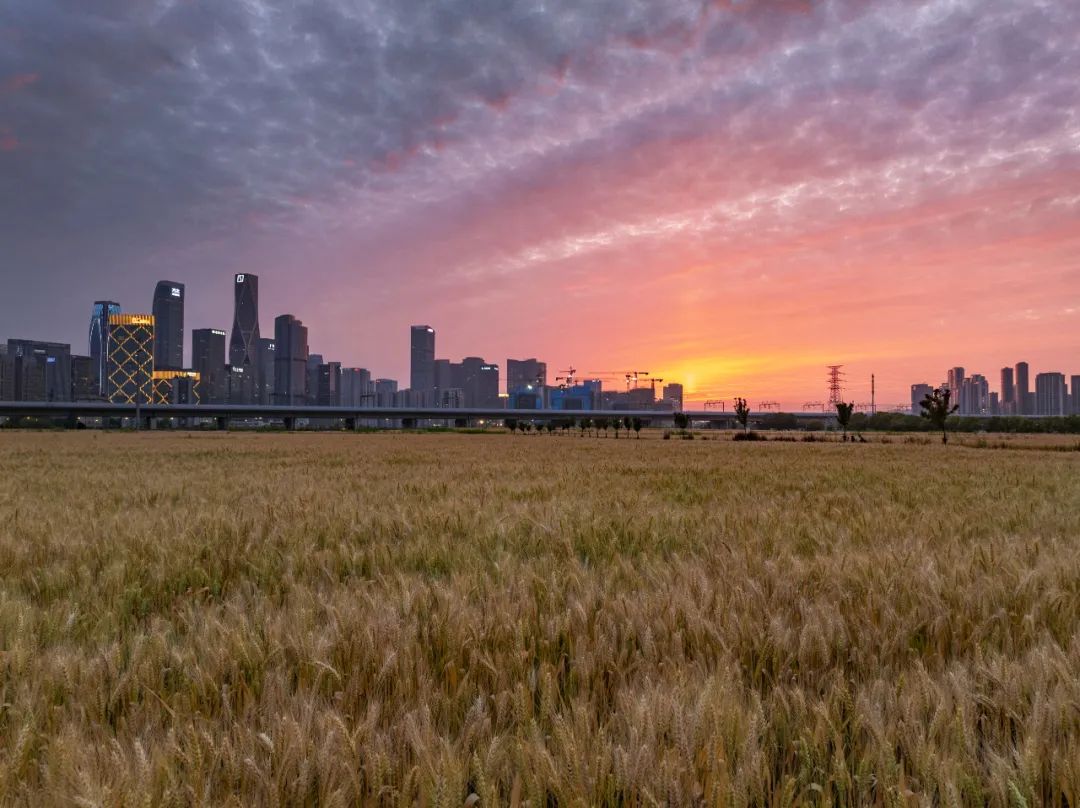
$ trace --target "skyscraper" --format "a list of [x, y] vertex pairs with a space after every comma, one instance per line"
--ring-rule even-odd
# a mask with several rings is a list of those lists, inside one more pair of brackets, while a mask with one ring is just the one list
[[228, 379], [226, 372], [226, 331], [219, 329], [194, 329], [192, 333], [192, 369], [200, 375], [199, 394], [201, 403], [210, 404], [218, 404], [226, 402]]
[[429, 391], [435, 389], [435, 334], [434, 329], [427, 325], [412, 325], [411, 330], [411, 348], [410, 389], [420, 391]]
[[965, 369], [962, 367], [954, 367], [948, 371], [946, 386], [951, 390], [952, 397], [951, 399], [952, 403], [958, 405], [960, 414], [964, 414], [967, 410], [966, 403], [964, 396], [964, 389]]
[[499, 408], [503, 405], [499, 398], [499, 368], [497, 364], [492, 364], [479, 357], [465, 357], [460, 364], [458, 374], [460, 381], [454, 385], [463, 390], [466, 407], [491, 408]]
[[1071, 387], [1071, 402], [1070, 413], [1076, 415], [1080, 415], [1080, 375], [1072, 375], [1070, 379]]
[[1014, 369], [1011, 367], [1003, 367], [1000, 373], [1000, 404], [1001, 414], [1006, 415], [1013, 415], [1017, 413], [1016, 402], [1016, 390]]
[[111, 403], [150, 403], [153, 399], [153, 355], [155, 322], [152, 314], [116, 314], [109, 317], [108, 355], [106, 369], [108, 398]]
[[1042, 416], [1061, 416], [1066, 414], [1066, 381], [1064, 373], [1049, 372], [1036, 375], [1036, 414]]
[[276, 345], [274, 340], [270, 338], [259, 338], [256, 343], [256, 381], [255, 385], [256, 391], [254, 404], [267, 405], [273, 402], [276, 349]]
[[110, 301], [96, 301], [93, 308], [89, 331], [89, 354], [92, 359], [94, 378], [98, 386], [98, 395], [106, 397], [106, 368], [108, 351], [109, 319], [112, 315], [121, 314], [121, 308], [118, 303]]
[[153, 300], [153, 315], [155, 319], [154, 338], [154, 365], [156, 369], [167, 370], [179, 370], [183, 368], [184, 285], [170, 281], [159, 281], [155, 289]]
[[235, 274], [234, 285], [234, 320], [229, 349], [229, 365], [247, 369], [255, 367], [255, 356], [256, 342], [260, 337], [258, 303], [258, 276], [247, 273]]
[[306, 403], [310, 405], [316, 405], [318, 400], [319, 366], [324, 363], [324, 359], [323, 355], [309, 352], [306, 367], [305, 398]]
[[274, 403], [279, 405], [296, 406], [305, 404], [308, 352], [308, 329], [292, 315], [285, 314], [275, 318], [275, 346]]
[[1030, 387], [1029, 376], [1029, 366], [1027, 362], [1018, 362], [1015, 367], [1015, 374], [1016, 388], [1015, 392], [1016, 400], [1016, 414], [1023, 415], [1028, 415], [1033, 414], [1034, 409]]
[[320, 406], [336, 407], [341, 405], [341, 377], [342, 373], [340, 362], [327, 362], [319, 365], [317, 371], [317, 381], [316, 404]]

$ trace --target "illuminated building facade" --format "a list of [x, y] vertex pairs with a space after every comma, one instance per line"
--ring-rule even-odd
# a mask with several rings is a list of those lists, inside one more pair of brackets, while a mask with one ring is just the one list
[[106, 376], [108, 401], [115, 403], [150, 403], [153, 399], [153, 356], [155, 321], [152, 314], [116, 314], [109, 317], [109, 334]]
[[200, 374], [193, 370], [162, 370], [154, 369], [152, 376], [153, 402], [159, 404], [200, 404]]

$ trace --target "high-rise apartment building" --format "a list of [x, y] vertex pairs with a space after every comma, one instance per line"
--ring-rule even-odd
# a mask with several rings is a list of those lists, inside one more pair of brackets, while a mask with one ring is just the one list
[[1070, 380], [1071, 386], [1071, 390], [1070, 401], [1071, 399], [1070, 413], [1076, 415], [1080, 415], [1080, 375], [1072, 375]]
[[684, 404], [684, 394], [683, 385], [678, 383], [672, 383], [664, 386], [662, 390], [662, 396], [664, 403], [676, 411], [682, 411]]
[[959, 406], [959, 413], [966, 413], [966, 404], [963, 387], [965, 376], [965, 369], [962, 367], [954, 367], [948, 371], [946, 385], [951, 391], [953, 403]]
[[255, 399], [253, 403], [260, 405], [269, 405], [273, 402], [276, 349], [275, 339], [267, 338], [260, 338], [256, 341], [255, 390]]
[[980, 374], [973, 374], [963, 379], [961, 386], [960, 402], [962, 402], [960, 411], [961, 415], [985, 415], [990, 414], [990, 393], [988, 380]]
[[312, 405], [317, 404], [318, 398], [318, 370], [320, 365], [324, 364], [324, 358], [322, 354], [309, 353], [308, 359], [306, 365], [305, 399], [307, 404]]
[[376, 407], [391, 407], [395, 406], [395, 398], [398, 391], [398, 381], [391, 379], [376, 379], [374, 382], [374, 399]]
[[200, 403], [217, 404], [225, 403], [228, 398], [228, 377], [226, 371], [226, 331], [219, 329], [194, 329], [192, 333], [192, 369], [200, 375], [199, 390]]
[[934, 388], [931, 384], [919, 383], [911, 385], [910, 392], [911, 414], [918, 415], [921, 413], [921, 403], [926, 396], [932, 395]]
[[412, 325], [410, 332], [411, 361], [410, 366], [410, 388], [419, 391], [430, 391], [435, 389], [435, 332], [433, 328], [427, 325]]
[[70, 401], [72, 397], [72, 378], [70, 344], [17, 339], [8, 339], [6, 349], [5, 398], [14, 401], [57, 402]]
[[106, 388], [107, 381], [106, 368], [108, 351], [109, 319], [112, 315], [121, 314], [121, 308], [119, 304], [111, 301], [96, 301], [93, 307], [89, 330], [89, 347], [88, 351], [93, 363], [94, 378], [98, 386], [98, 396], [105, 397], [107, 393]]
[[479, 357], [467, 357], [462, 360], [458, 371], [460, 382], [453, 386], [462, 389], [467, 407], [488, 408], [501, 408], [502, 403], [499, 397], [499, 365], [487, 362]]
[[1066, 414], [1067, 389], [1065, 375], [1057, 372], [1049, 372], [1036, 375], [1036, 415], [1045, 416], [1061, 416]]
[[111, 403], [149, 403], [153, 401], [153, 357], [155, 321], [152, 314], [116, 314], [110, 316], [107, 364], [106, 368], [107, 398]]
[[364, 368], [343, 368], [341, 372], [341, 406], [350, 407], [358, 407], [371, 406], [374, 398], [374, 386], [371, 379], [370, 371]]
[[287, 314], [275, 318], [275, 350], [274, 403], [279, 405], [298, 406], [305, 403], [307, 385], [308, 339], [308, 330], [301, 321]]
[[506, 367], [506, 390], [509, 395], [525, 390], [542, 390], [547, 384], [547, 375], [546, 364], [534, 358], [519, 360], [507, 358]]
[[239, 273], [234, 276], [234, 323], [229, 345], [229, 364], [235, 367], [254, 368], [256, 361], [256, 342], [260, 338], [258, 302], [258, 276], [248, 273]]
[[1000, 372], [1000, 410], [1002, 415], [1013, 415], [1017, 413], [1016, 400], [1015, 370], [1011, 367], [1003, 367]]
[[319, 365], [317, 369], [317, 379], [316, 402], [317, 406], [336, 407], [341, 406], [341, 362], [327, 362]]
[[154, 365], [156, 369], [167, 370], [179, 370], [183, 368], [184, 303], [185, 289], [183, 284], [170, 281], [159, 281], [155, 289], [152, 308], [155, 320], [154, 337]]
[[1034, 414], [1034, 397], [1030, 389], [1029, 372], [1029, 366], [1027, 362], [1018, 362], [1015, 367], [1015, 377], [1016, 415], [1029, 415]]

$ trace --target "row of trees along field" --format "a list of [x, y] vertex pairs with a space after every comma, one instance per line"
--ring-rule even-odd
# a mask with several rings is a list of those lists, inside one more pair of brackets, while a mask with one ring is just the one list
[[[1080, 434], [1080, 415], [1039, 418], [1016, 416], [957, 416], [949, 389], [936, 389], [921, 402], [921, 415], [891, 412], [866, 413], [854, 412], [854, 403], [840, 402], [837, 406], [837, 423], [846, 436], [849, 432], [875, 431], [898, 432], [941, 432], [945, 443], [948, 432], [971, 433], [985, 432], [1023, 434]], [[640, 436], [640, 430], [649, 423], [638, 417], [594, 417], [562, 418], [537, 423], [511, 418], [505, 419], [505, 427], [512, 432], [568, 432], [578, 429], [583, 435], [605, 433], [612, 428], [617, 439], [620, 430]], [[819, 420], [809, 420], [790, 413], [766, 413], [752, 414], [745, 398], [735, 398], [733, 413], [745, 436], [750, 434], [751, 418], [756, 429], [818, 431], [825, 430], [829, 426]], [[671, 415], [676, 429], [686, 430], [692, 425], [686, 413], [676, 412]]]

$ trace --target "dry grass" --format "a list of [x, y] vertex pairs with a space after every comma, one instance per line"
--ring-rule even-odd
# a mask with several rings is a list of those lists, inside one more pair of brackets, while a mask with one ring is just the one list
[[1018, 452], [894, 443], [863, 446], [447, 435], [135, 435], [0, 434], [0, 802], [13, 805], [462, 805], [475, 793], [481, 805], [1077, 805], [1080, 798], [1080, 454], [1037, 450]]

